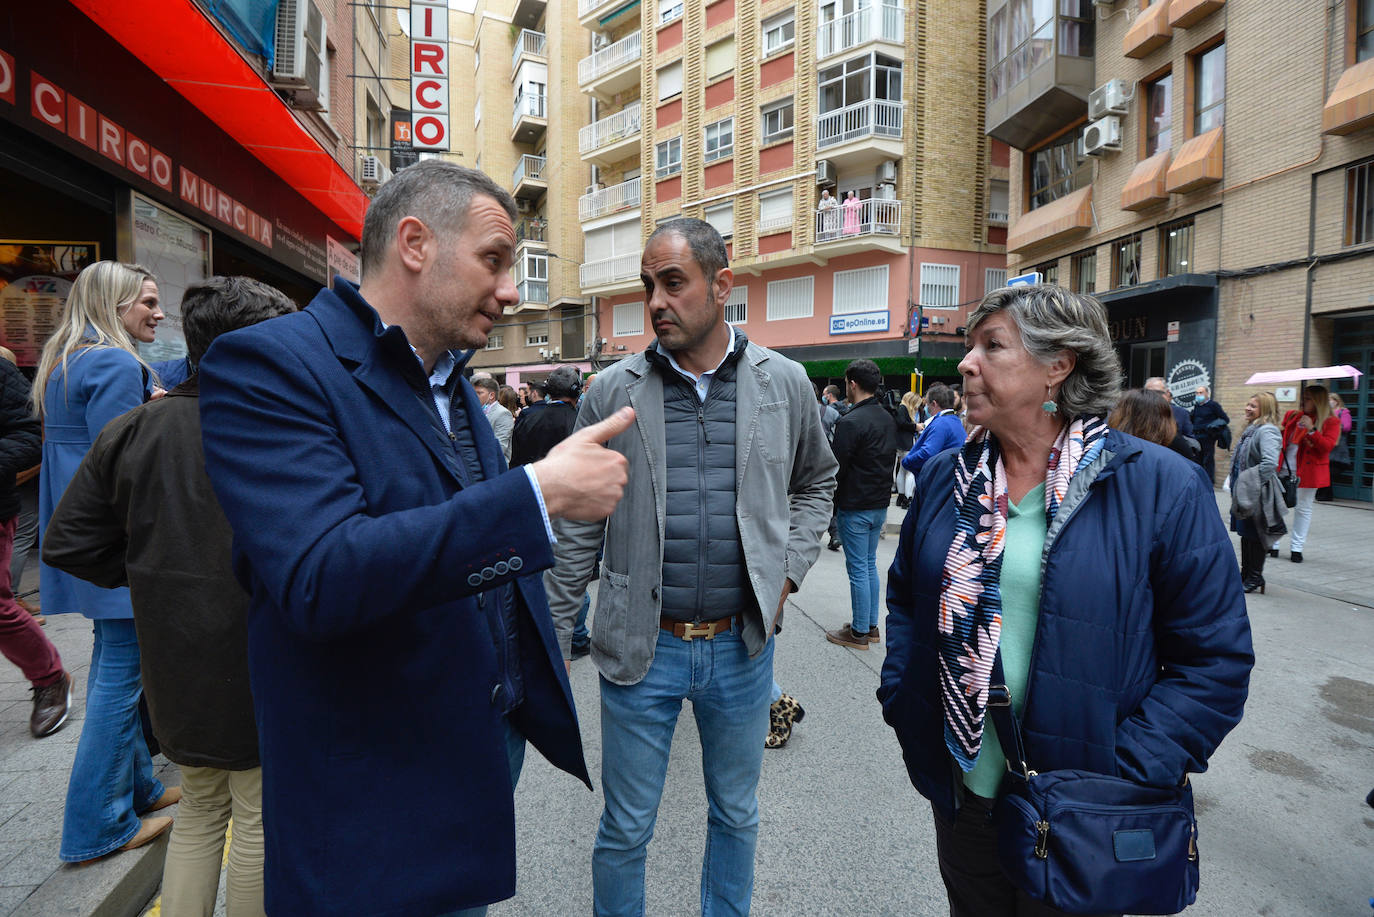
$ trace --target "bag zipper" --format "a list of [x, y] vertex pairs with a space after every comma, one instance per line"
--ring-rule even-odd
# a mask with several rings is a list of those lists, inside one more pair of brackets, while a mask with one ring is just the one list
[[1050, 829], [1050, 825], [1049, 821], [1043, 819], [1036, 822], [1036, 826], [1038, 833], [1037, 841], [1034, 851], [1035, 856], [1041, 859], [1047, 859], [1048, 853], [1048, 840]]

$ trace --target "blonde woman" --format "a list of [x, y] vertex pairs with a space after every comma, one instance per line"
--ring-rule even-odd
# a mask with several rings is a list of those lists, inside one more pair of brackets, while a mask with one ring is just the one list
[[914, 492], [915, 476], [901, 465], [901, 460], [912, 447], [921, 426], [921, 396], [909, 391], [902, 396], [901, 405], [896, 416], [899, 450], [896, 459], [896, 478], [897, 506], [901, 509], [909, 508], [911, 499]]
[[[1277, 473], [1282, 437], [1280, 430], [1277, 403], [1272, 393], [1262, 392], [1248, 399], [1244, 411], [1247, 424], [1232, 452], [1232, 466], [1228, 481], [1233, 493], [1242, 472], [1257, 465], [1262, 482]], [[1259, 590], [1263, 595], [1265, 587], [1263, 572], [1266, 555], [1275, 537], [1262, 531], [1253, 519], [1240, 517], [1233, 508], [1231, 515], [1231, 529], [1240, 536], [1242, 582], [1247, 593]]]
[[[140, 659], [128, 589], [102, 589], [43, 564], [40, 568], [40, 582], [46, 614], [78, 612], [93, 620], [94, 640], [87, 686], [86, 715], [68, 787], [60, 856], [63, 861], [80, 862], [147, 843], [171, 825], [170, 817], [140, 819], [140, 814], [167, 806], [179, 799], [179, 788], [165, 789], [155, 777], [139, 718]], [[151, 342], [161, 318], [156, 278], [141, 266], [103, 260], [84, 269], [74, 283], [64, 307], [59, 327], [44, 347], [34, 383], [34, 407], [46, 426], [39, 496], [39, 531], [45, 530], [55, 508], [96, 436], [109, 421], [142, 404], [155, 375], [136, 351], [136, 342]]]

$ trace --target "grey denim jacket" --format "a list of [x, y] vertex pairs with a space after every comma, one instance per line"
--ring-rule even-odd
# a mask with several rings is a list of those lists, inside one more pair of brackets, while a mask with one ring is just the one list
[[[600, 373], [580, 404], [577, 429], [596, 423], [628, 404], [636, 410], [634, 425], [607, 445], [628, 458], [628, 482], [624, 497], [607, 523], [583, 523], [554, 520], [556, 564], [543, 577], [563, 658], [569, 659], [572, 631], [604, 531], [605, 551], [591, 636], [591, 656], [602, 675], [615, 684], [637, 684], [646, 674], [652, 661], [659, 629], [666, 492], [663, 380], [641, 352]], [[830, 517], [837, 464], [824, 435], [810, 382], [800, 365], [750, 341], [737, 367], [736, 514], [750, 582], [761, 613], [746, 615], [742, 634], [751, 657], [761, 652], [777, 623], [775, 616], [786, 580], [798, 587], [818, 555]]]

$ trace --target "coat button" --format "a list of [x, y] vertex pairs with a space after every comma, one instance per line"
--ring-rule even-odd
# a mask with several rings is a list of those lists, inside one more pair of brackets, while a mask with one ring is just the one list
[[504, 692], [504, 686], [500, 683], [496, 683], [491, 690], [491, 703], [494, 705], [498, 704], [500, 699]]
[[660, 594], [660, 590], [658, 586], [656, 586], [651, 589], [651, 598], [656, 601], [659, 599]]
[[472, 573], [467, 580], [469, 585], [475, 587], [480, 586], [484, 580], [480, 573]]
[[509, 572], [510, 568], [508, 563], [504, 561], [499, 561], [493, 566], [497, 575], [504, 576]]
[[523, 566], [523, 560], [518, 556], [516, 557], [512, 557], [508, 563], [510, 571], [519, 571]]
[[481, 573], [481, 578], [484, 580], [489, 581], [495, 578], [496, 572], [492, 567], [488, 566], [483, 569]]

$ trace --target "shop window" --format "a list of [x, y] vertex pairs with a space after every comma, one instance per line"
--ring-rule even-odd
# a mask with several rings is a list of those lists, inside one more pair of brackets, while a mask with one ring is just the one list
[[887, 309], [889, 270], [887, 264], [869, 267], [835, 272], [833, 276], [833, 299], [832, 314], [840, 315]]
[[1090, 184], [1092, 171], [1090, 158], [1081, 153], [1082, 128], [1070, 132], [1047, 146], [1031, 154], [1028, 158], [1029, 182], [1029, 209], [1036, 209]]
[[1096, 292], [1096, 276], [1097, 266], [1096, 249], [1073, 256], [1071, 260], [1073, 289], [1076, 293], [1090, 295]]
[[743, 286], [735, 286], [731, 291], [725, 303], [724, 310], [725, 322], [732, 324], [743, 324], [747, 321], [748, 307], [748, 288]]
[[1149, 157], [1163, 150], [1172, 149], [1171, 127], [1172, 123], [1172, 73], [1166, 73], [1158, 78], [1146, 84], [1144, 88], [1145, 104], [1145, 156]]
[[1202, 134], [1224, 123], [1225, 84], [1225, 42], [1216, 45], [1198, 54], [1193, 57], [1194, 135]]
[[1160, 227], [1160, 249], [1162, 253], [1162, 276], [1168, 276], [1189, 273], [1191, 269], [1194, 222], [1190, 219]]
[[1142, 253], [1142, 237], [1139, 232], [1112, 243], [1112, 275], [1115, 287], [1124, 287], [1138, 284], [1141, 279], [1140, 269]]
[[766, 57], [793, 45], [795, 38], [795, 13], [791, 10], [765, 20], [762, 24], [763, 38], [763, 53]]
[[682, 169], [682, 137], [674, 137], [656, 144], [655, 151], [656, 166], [655, 175], [658, 180], [680, 173]]
[[626, 336], [639, 335], [644, 334], [646, 306], [641, 301], [614, 305], [613, 314], [613, 336]]
[[813, 317], [814, 310], [814, 276], [807, 276], [769, 282], [767, 288], [766, 320], [771, 321]]
[[956, 265], [921, 263], [920, 268], [920, 305], [931, 308], [955, 308], [959, 304], [960, 276], [960, 267]]
[[1374, 161], [1368, 161], [1347, 169], [1346, 198], [1345, 245], [1359, 245], [1374, 241]]
[[705, 131], [705, 143], [703, 157], [704, 162], [710, 162], [731, 156], [733, 152], [733, 136], [734, 118], [730, 117], [706, 126]]
[[794, 107], [793, 98], [789, 98], [764, 106], [761, 110], [762, 132], [762, 143], [766, 145], [789, 138], [793, 135], [794, 123]]
[[1058, 284], [1058, 260], [1037, 266], [1034, 270], [1042, 274], [1042, 283], [1053, 284]]

